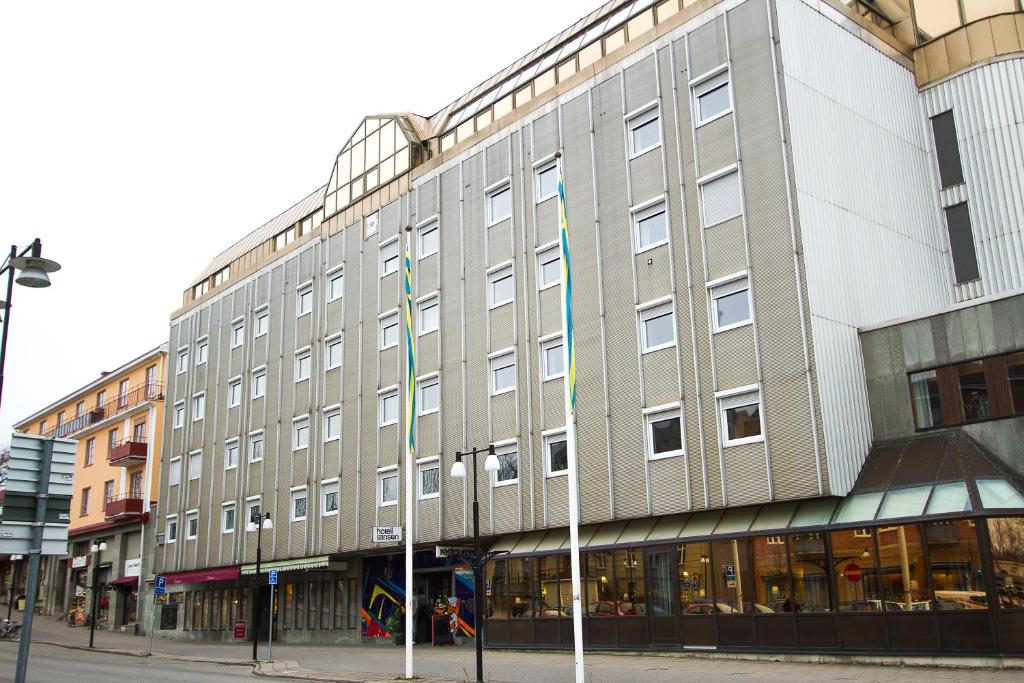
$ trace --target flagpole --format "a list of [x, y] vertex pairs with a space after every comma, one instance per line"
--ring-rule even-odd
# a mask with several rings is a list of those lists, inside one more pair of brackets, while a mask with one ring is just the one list
[[561, 151], [555, 153], [558, 172], [558, 192], [561, 258], [562, 262], [561, 299], [564, 401], [568, 470], [571, 584], [573, 603], [572, 613], [574, 641], [575, 683], [583, 683], [585, 678], [583, 656], [583, 637], [579, 527], [578, 477], [577, 464], [576, 431], [574, 416], [575, 402], [575, 358], [571, 316], [571, 269], [569, 255], [568, 227]]
[[415, 402], [415, 354], [412, 322], [411, 251], [411, 226], [407, 226], [404, 262], [404, 285], [406, 324], [406, 350], [407, 368], [406, 409], [407, 427], [405, 455], [405, 606], [405, 679], [413, 679], [413, 645], [414, 625], [413, 598], [413, 530], [414, 469], [413, 469]]

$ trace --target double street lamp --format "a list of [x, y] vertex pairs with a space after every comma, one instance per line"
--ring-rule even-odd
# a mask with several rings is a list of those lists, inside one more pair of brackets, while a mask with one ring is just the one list
[[253, 598], [252, 602], [253, 606], [252, 657], [253, 661], [257, 661], [257, 650], [259, 634], [259, 619], [260, 615], [259, 604], [259, 592], [261, 577], [260, 571], [261, 567], [261, 548], [262, 530], [267, 529], [268, 531], [273, 529], [270, 513], [267, 513], [249, 521], [246, 528], [247, 532], [257, 532], [256, 562], [256, 571], [254, 579]]
[[477, 454], [486, 452], [487, 456], [485, 460], [484, 469], [488, 472], [497, 472], [500, 468], [500, 464], [496, 455], [494, 445], [490, 444], [485, 448], [473, 448], [471, 452], [456, 452], [455, 461], [451, 469], [451, 477], [465, 478], [467, 473], [463, 457], [472, 455], [473, 481], [473, 530], [474, 552], [472, 564], [474, 580], [474, 616], [475, 624], [476, 678], [477, 683], [483, 683], [482, 634], [482, 618], [480, 593], [483, 560], [480, 543], [479, 518], [479, 508], [477, 484]]
[[101, 552], [107, 550], [107, 544], [103, 541], [93, 543], [90, 549], [93, 556], [93, 575], [92, 598], [92, 605], [90, 623], [90, 630], [89, 647], [93, 649], [94, 643], [94, 636], [97, 617], [99, 582], [100, 560]]

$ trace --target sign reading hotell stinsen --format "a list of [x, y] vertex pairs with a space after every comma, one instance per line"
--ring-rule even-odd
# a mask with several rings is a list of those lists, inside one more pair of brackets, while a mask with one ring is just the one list
[[402, 538], [402, 526], [388, 526], [386, 527], [373, 527], [373, 543], [379, 543], [401, 542]]

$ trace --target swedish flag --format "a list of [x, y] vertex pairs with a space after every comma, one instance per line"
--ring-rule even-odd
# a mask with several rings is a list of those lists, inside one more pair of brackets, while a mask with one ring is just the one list
[[407, 419], [408, 451], [411, 457], [415, 450], [414, 419], [416, 408], [416, 385], [415, 352], [412, 311], [413, 304], [412, 297], [410, 239], [406, 239], [404, 265], [405, 318], [406, 322], [407, 359]]
[[576, 399], [576, 380], [574, 342], [572, 322], [571, 294], [572, 290], [568, 226], [562, 163], [560, 153], [557, 164], [558, 180], [558, 202], [560, 225], [560, 244], [562, 259], [562, 290], [564, 298], [564, 342], [567, 352], [567, 361], [565, 371], [568, 384], [570, 410], [574, 415]]

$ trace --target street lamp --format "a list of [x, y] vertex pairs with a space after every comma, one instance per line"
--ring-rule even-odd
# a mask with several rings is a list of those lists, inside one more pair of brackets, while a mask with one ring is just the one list
[[[0, 399], [2, 399], [2, 394], [8, 332], [12, 303], [13, 285], [16, 280], [19, 285], [34, 288], [41, 288], [50, 286], [48, 273], [55, 272], [61, 268], [60, 263], [41, 257], [41, 241], [37, 237], [31, 245], [19, 251], [17, 245], [11, 245], [9, 255], [0, 268], [0, 276], [6, 271], [8, 275], [5, 299], [0, 300], [0, 317], [2, 317], [2, 333], [0, 333]], [[21, 270], [20, 274], [15, 277], [15, 270]]]
[[477, 453], [488, 452], [484, 467], [487, 472], [497, 472], [500, 466], [493, 444], [489, 444], [486, 449], [473, 447], [472, 451], [467, 453], [457, 452], [451, 471], [451, 477], [466, 478], [466, 466], [462, 459], [468, 455], [472, 455], [473, 479], [473, 527], [474, 553], [472, 566], [474, 579], [474, 612], [476, 632], [475, 637], [476, 663], [476, 683], [483, 683], [482, 634], [482, 616], [480, 594], [482, 563], [479, 526], [479, 507], [477, 485]]
[[252, 657], [253, 661], [257, 661], [257, 651], [259, 628], [259, 596], [262, 529], [273, 530], [273, 524], [268, 511], [262, 519], [262, 523], [258, 524], [255, 520], [250, 520], [247, 525], [246, 530], [249, 532], [257, 531], [256, 562], [256, 572], [254, 581], [253, 596], [253, 650]]
[[90, 549], [94, 556], [93, 569], [93, 589], [91, 614], [89, 647], [93, 649], [94, 643], [94, 636], [97, 617], [98, 595], [100, 554], [107, 549], [107, 544], [103, 541], [93, 543]]

